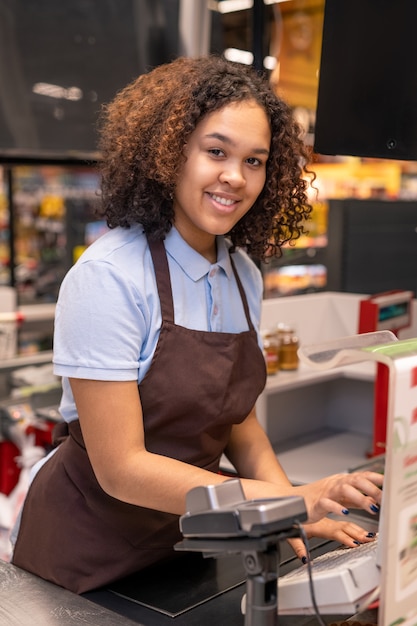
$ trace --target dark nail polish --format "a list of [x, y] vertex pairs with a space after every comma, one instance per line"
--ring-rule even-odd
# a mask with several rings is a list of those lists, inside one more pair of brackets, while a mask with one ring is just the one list
[[353, 540], [353, 543], [357, 545], [361, 545], [361, 543], [359, 541], [355, 540]]
[[370, 510], [375, 513], [379, 512], [379, 510], [380, 510], [378, 506], [374, 504], [371, 504], [370, 506]]
[[347, 509], [342, 509], [342, 513], [343, 515], [347, 515], [349, 514], [349, 510]]
[[376, 533], [374, 532], [368, 532], [366, 536], [368, 538], [372, 538], [376, 536]]
[[303, 556], [301, 560], [302, 560], [302, 562], [304, 565], [308, 563], [307, 562], [308, 560], [306, 556]]

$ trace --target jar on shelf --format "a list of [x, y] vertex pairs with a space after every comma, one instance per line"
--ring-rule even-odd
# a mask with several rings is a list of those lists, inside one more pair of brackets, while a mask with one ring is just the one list
[[278, 337], [276, 332], [268, 331], [262, 332], [263, 350], [266, 365], [267, 375], [271, 375], [276, 374], [279, 370], [279, 342]]
[[284, 371], [288, 371], [297, 370], [299, 366], [299, 359], [298, 355], [299, 341], [294, 328], [292, 325], [284, 324], [278, 324], [277, 331], [277, 335], [279, 347], [279, 368]]

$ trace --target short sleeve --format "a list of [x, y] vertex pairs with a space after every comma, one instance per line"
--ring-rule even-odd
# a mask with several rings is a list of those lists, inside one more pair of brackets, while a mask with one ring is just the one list
[[54, 371], [56, 375], [101, 380], [137, 380], [141, 348], [146, 336], [146, 325], [140, 298], [137, 287], [127, 279], [118, 268], [105, 261], [92, 260], [75, 265], [66, 276], [62, 284], [56, 308], [54, 339]]

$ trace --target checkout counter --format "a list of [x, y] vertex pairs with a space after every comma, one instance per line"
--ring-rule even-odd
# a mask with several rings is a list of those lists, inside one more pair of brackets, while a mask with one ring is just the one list
[[[105, 589], [92, 592], [79, 596], [41, 579], [8, 563], [0, 560], [0, 624], [6, 626], [72, 626], [76, 624], [91, 626], [210, 626], [217, 624], [232, 626], [243, 626], [244, 618], [240, 610], [241, 598], [245, 591], [245, 581], [232, 588], [183, 613], [173, 617], [132, 601]], [[368, 611], [360, 616], [322, 616], [325, 624], [339, 626], [351, 624], [357, 626], [370, 626], [377, 623], [376, 611]], [[278, 621], [279, 626], [316, 626], [318, 622], [314, 615], [304, 616], [279, 616]], [[171, 585], [164, 570], [157, 588], [159, 595], [169, 596]], [[222, 577], [222, 569], [230, 569], [229, 556], [218, 560], [221, 565], [218, 577]], [[332, 547], [330, 541], [325, 544], [317, 547], [317, 552]], [[197, 586], [206, 584], [189, 572], [190, 577], [197, 578]], [[234, 558], [231, 569], [239, 569]], [[183, 594], [187, 594], [189, 590], [184, 588]], [[174, 588], [176, 583], [172, 581]]]

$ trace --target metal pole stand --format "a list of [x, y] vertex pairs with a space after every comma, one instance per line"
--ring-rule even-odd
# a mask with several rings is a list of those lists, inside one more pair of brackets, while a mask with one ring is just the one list
[[187, 512], [180, 519], [180, 529], [184, 538], [173, 547], [181, 551], [198, 551], [215, 558], [225, 553], [241, 554], [247, 576], [246, 589], [245, 626], [276, 626], [278, 622], [277, 588], [280, 556], [279, 541], [300, 535], [300, 522], [308, 519], [304, 499], [299, 496], [246, 500], [241, 483], [239, 479], [232, 479], [219, 484], [196, 487], [187, 493]]
[[185, 538], [174, 547], [179, 551], [197, 551], [213, 558], [219, 557], [225, 554], [241, 554], [247, 575], [246, 590], [245, 626], [278, 626], [278, 590], [277, 586], [280, 560], [279, 542], [289, 538], [299, 536], [299, 532], [295, 527], [286, 531], [275, 533], [261, 537], [250, 537], [246, 536], [225, 538]]
[[276, 545], [266, 552], [247, 552], [243, 553], [243, 562], [247, 573], [246, 592], [246, 601], [245, 626], [276, 626], [278, 622], [277, 589], [279, 561], [279, 551]]

